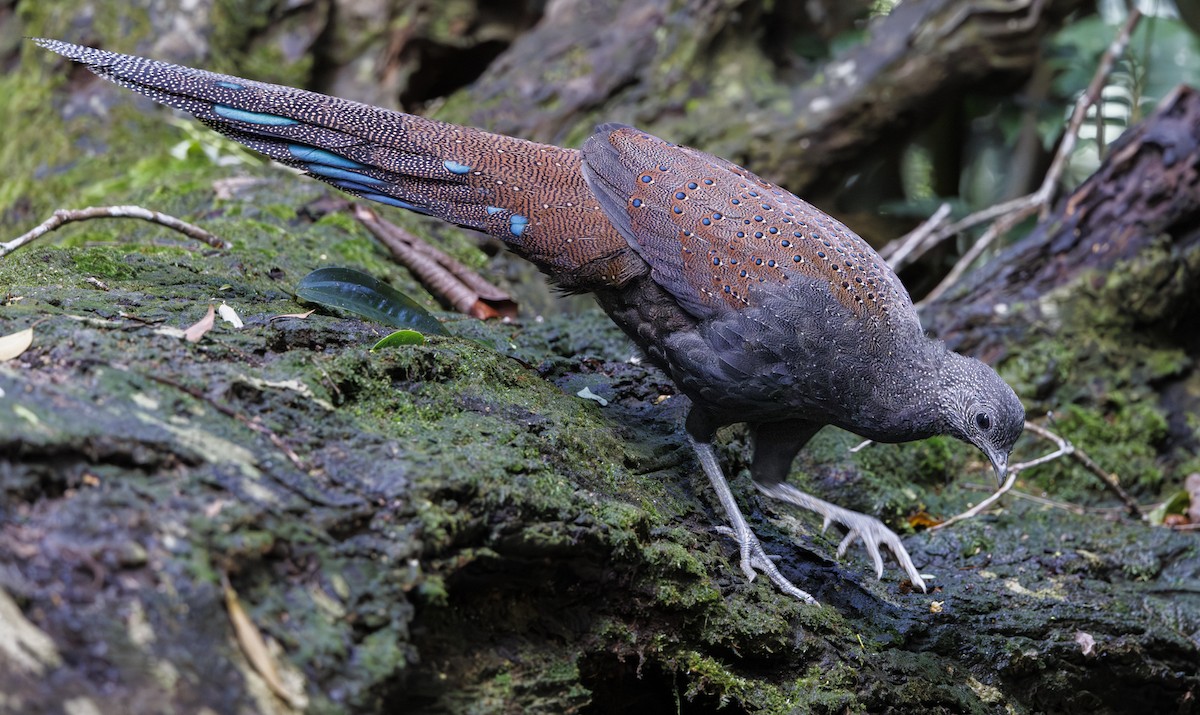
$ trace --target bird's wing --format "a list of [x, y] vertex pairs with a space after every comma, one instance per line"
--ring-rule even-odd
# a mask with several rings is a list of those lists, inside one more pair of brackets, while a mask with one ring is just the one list
[[725, 160], [662, 140], [627, 125], [600, 125], [583, 147], [583, 174], [611, 222], [652, 269], [653, 278], [697, 318], [707, 319], [726, 311], [761, 308], [787, 295], [803, 296], [815, 287], [828, 292], [855, 315], [887, 318], [889, 313], [915, 317], [907, 291], [879, 255], [863, 240], [843, 224], [794, 195]]
[[612, 228], [581, 177], [579, 151], [544, 145], [310, 92], [47, 39], [35, 39], [36, 44], [82, 64], [99, 76], [145, 95], [158, 102], [191, 113], [208, 126], [273, 159], [357, 196], [427, 214], [495, 235], [563, 284], [595, 282], [602, 284], [620, 283], [620, 256], [629, 252], [628, 244]]

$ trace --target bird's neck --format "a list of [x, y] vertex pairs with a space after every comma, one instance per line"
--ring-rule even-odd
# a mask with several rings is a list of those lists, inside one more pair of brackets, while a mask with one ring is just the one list
[[[944, 421], [945, 408], [939, 400], [946, 374], [944, 368], [948, 354], [942, 343], [923, 338], [910, 344], [910, 348], [905, 354], [896, 356], [893, 364], [880, 366], [880, 374], [874, 382], [876, 391], [871, 404], [872, 415], [859, 417], [854, 431], [878, 442], [895, 443], [922, 439], [945, 432]], [[867, 430], [862, 429], [863, 424], [872, 426]]]

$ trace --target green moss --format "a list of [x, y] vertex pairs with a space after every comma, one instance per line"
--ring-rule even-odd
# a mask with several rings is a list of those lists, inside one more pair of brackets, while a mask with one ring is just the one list
[[[764, 588], [755, 595], [761, 597], [731, 599], [725, 603], [723, 608], [712, 609], [706, 616], [700, 634], [702, 642], [721, 648], [732, 648], [744, 657], [768, 659], [794, 653], [797, 624], [794, 619], [802, 612], [823, 610], [818, 607], [802, 605], [793, 599], [773, 599], [773, 586], [764, 583]], [[718, 591], [715, 598], [721, 598]]]
[[389, 628], [370, 633], [354, 648], [353, 660], [355, 667], [363, 670], [367, 682], [384, 682], [397, 676], [397, 672], [405, 666], [408, 654], [398, 633]]
[[650, 563], [697, 576], [703, 576], [707, 573], [704, 567], [685, 544], [694, 544], [694, 539], [691, 534], [682, 529], [674, 529], [669, 533], [658, 533], [659, 536], [668, 538], [656, 539], [646, 546], [645, 553]]
[[811, 666], [791, 684], [790, 693], [798, 710], [812, 712], [823, 712], [854, 713], [865, 712], [864, 706], [858, 700], [854, 693], [858, 678], [851, 663], [840, 662]]
[[[1085, 276], [1045, 297], [1043, 309], [1056, 317], [1056, 331], [1040, 335], [999, 367], [1001, 373], [1023, 397], [1033, 416], [1050, 411], [1056, 420], [1047, 426], [1082, 449], [1105, 471], [1118, 475], [1125, 488], [1141, 498], [1158, 498], [1166, 487], [1169, 474], [1182, 473], [1177, 461], [1187, 462], [1192, 456], [1186, 453], [1165, 454], [1169, 417], [1158, 393], [1164, 382], [1186, 376], [1194, 363], [1175, 338], [1144, 327], [1164, 319], [1161, 302], [1171, 294], [1175, 259], [1166, 251], [1151, 249], [1123, 270], [1106, 272], [1103, 276]], [[1061, 459], [1029, 472], [1028, 482], [1059, 499], [1087, 504], [1112, 500], [1093, 475], [1075, 460]], [[1046, 442], [1029, 440], [1014, 460], [1047, 452]], [[1157, 286], [1148, 293], [1144, 286]]]
[[428, 38], [449, 45], [461, 44], [463, 36], [463, 27], [469, 27], [480, 22], [479, 9], [476, 3], [463, 0], [449, 0], [424, 9], [427, 17], [428, 27]]
[[1065, 384], [1070, 380], [1072, 368], [1076, 361], [1074, 351], [1065, 340], [1047, 339], [1035, 341], [998, 366], [998, 371], [1019, 396], [1028, 402], [1033, 402], [1041, 396], [1048, 395], [1057, 386]]
[[970, 558], [991, 552], [996, 546], [993, 540], [981, 532], [972, 532], [969, 538], [962, 539], [959, 544], [959, 554], [964, 558]]
[[445, 607], [449, 605], [449, 592], [446, 586], [443, 578], [438, 575], [434, 574], [423, 579], [418, 586], [417, 593], [423, 603], [433, 607]]
[[968, 463], [971, 447], [952, 438], [939, 436], [918, 441], [893, 445], [872, 444], [853, 454], [853, 462], [860, 469], [874, 478], [892, 480], [899, 484], [931, 484], [940, 485], [976, 466]]
[[111, 280], [126, 280], [132, 278], [136, 273], [133, 268], [124, 261], [122, 256], [116, 255], [109, 249], [91, 249], [72, 255], [76, 268], [80, 273], [97, 278]]
[[248, 528], [242, 528], [233, 530], [213, 532], [209, 545], [211, 549], [217, 550], [228, 556], [251, 557], [259, 557], [269, 552], [276, 544], [282, 535], [272, 531]]
[[[52, 76], [42, 67], [32, 68], [32, 61], [27, 59], [22, 71], [0, 74], [0, 96], [6, 99], [0, 103], [0, 125], [5, 127], [5, 141], [0, 143], [0, 160], [5, 168], [5, 181], [0, 182], [0, 218], [5, 218], [16, 201], [36, 195], [34, 215], [48, 214], [51, 198], [68, 182], [54, 172], [36, 179], [50, 157], [69, 157], [72, 151], [71, 138], [66, 132], [54, 130], [62, 125], [51, 92], [63, 80]], [[24, 49], [26, 59], [34, 52], [45, 53], [38, 48]]]
[[208, 36], [212, 46], [211, 63], [206, 69], [292, 86], [306, 86], [311, 75], [313, 59], [311, 52], [295, 56], [284, 56], [282, 43], [256, 41], [270, 32], [279, 32], [289, 24], [279, 16], [281, 11], [277, 4], [268, 0], [217, 0], [213, 6], [211, 15], [212, 29]]
[[[1103, 414], [1077, 405], [1069, 405], [1062, 412], [1057, 426], [1058, 431], [1112, 473], [1116, 474], [1122, 483], [1155, 494], [1162, 487], [1163, 473], [1158, 463], [1159, 455], [1156, 446], [1165, 438], [1168, 426], [1164, 415], [1157, 406], [1142, 401], [1130, 404], [1115, 404]], [[1038, 475], [1038, 483], [1051, 487], [1056, 495], [1070, 500], [1093, 498], [1098, 488], [1094, 475], [1073, 461], [1060, 461]]]
[[716, 659], [694, 651], [684, 651], [678, 655], [677, 667], [684, 677], [687, 684], [683, 694], [686, 699], [691, 700], [701, 695], [713, 697], [718, 701], [718, 707], [726, 707], [733, 699], [742, 700], [753, 690], [758, 690], [759, 684], [734, 674]]

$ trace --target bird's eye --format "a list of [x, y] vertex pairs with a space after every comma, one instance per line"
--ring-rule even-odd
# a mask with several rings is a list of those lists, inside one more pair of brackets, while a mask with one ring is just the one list
[[992, 425], [991, 417], [986, 413], [981, 413], [976, 414], [975, 420], [976, 424], [980, 429], [985, 431], [990, 429]]

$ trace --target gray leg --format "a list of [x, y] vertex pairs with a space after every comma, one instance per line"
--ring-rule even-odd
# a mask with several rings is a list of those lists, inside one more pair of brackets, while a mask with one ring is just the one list
[[749, 527], [737, 504], [720, 468], [711, 444], [707, 441], [701, 441], [689, 434], [688, 438], [730, 521], [732, 534], [739, 544], [741, 555], [741, 568], [751, 582], [756, 578], [756, 571], [764, 573], [784, 592], [805, 602], [814, 604], [818, 602], [809, 594], [798, 588], [779, 572], [773, 561], [764, 551], [760, 543]]
[[833, 523], [842, 524], [848, 531], [837, 551], [839, 558], [856, 539], [861, 539], [872, 560], [878, 578], [882, 578], [883, 568], [880, 545], [888, 547], [914, 586], [926, 592], [926, 586], [899, 537], [876, 518], [840, 507], [812, 496], [785, 482], [792, 461], [801, 447], [820, 429], [820, 425], [796, 420], [786, 422], [753, 424], [755, 448], [751, 471], [756, 486], [766, 495], [817, 513], [824, 518], [823, 530]]

